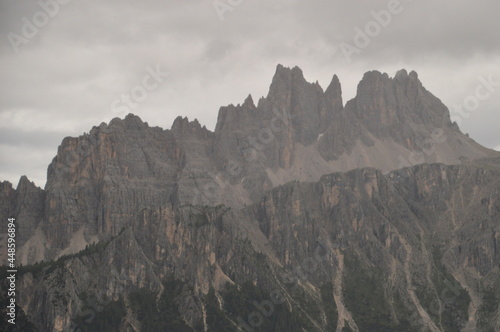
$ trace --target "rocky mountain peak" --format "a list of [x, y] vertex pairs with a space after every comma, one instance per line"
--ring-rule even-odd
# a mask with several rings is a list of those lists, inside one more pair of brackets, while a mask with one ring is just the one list
[[250, 93], [247, 98], [245, 100], [242, 106], [250, 109], [254, 109], [256, 108], [252, 97]]
[[[3, 216], [7, 217], [11, 217], [14, 211], [15, 207], [15, 191], [12, 185], [9, 181], [0, 181], [0, 212]], [[2, 222], [0, 230], [2, 234], [6, 232], [6, 224]], [[0, 255], [0, 258], [4, 258], [6, 255]], [[6, 254], [6, 251], [3, 252]]]
[[382, 73], [376, 70], [372, 70], [374, 71], [369, 71], [364, 74], [361, 80], [358, 84], [357, 89], [357, 95], [377, 94], [378, 93], [383, 92], [383, 88], [391, 84], [391, 79], [387, 73]]
[[280, 79], [290, 80], [292, 78], [300, 80], [304, 80], [303, 73], [301, 69], [297, 66], [291, 67], [293, 68], [283, 66], [282, 64], [278, 64], [276, 68], [275, 74], [273, 78], [273, 81]]
[[413, 70], [408, 73], [408, 71], [404, 68], [397, 71], [394, 78], [396, 79], [409, 77], [412, 79], [418, 79], [418, 74], [417, 72]]
[[[186, 117], [177, 117], [169, 130], [150, 126], [132, 113], [123, 119], [115, 118], [108, 125], [104, 123], [79, 137], [68, 137], [63, 140], [53, 161], [49, 166], [47, 184], [43, 195], [26, 177], [21, 178], [18, 192], [26, 192], [37, 197], [46, 197], [42, 208], [37, 202], [36, 213], [47, 230], [57, 225], [58, 232], [46, 232], [45, 237], [49, 245], [62, 250], [70, 245], [75, 232], [84, 228], [88, 240], [94, 236], [101, 238], [116, 234], [127, 221], [133, 219], [137, 209], [149, 204], [224, 204], [237, 207], [259, 199], [265, 190], [292, 180], [315, 181], [325, 174], [369, 166], [388, 171], [405, 166], [404, 161], [427, 139], [437, 137], [433, 142], [435, 149], [419, 162], [432, 161], [452, 163], [484, 157], [491, 153], [459, 132], [447, 128], [443, 118], [449, 111], [436, 97], [423, 88], [415, 72], [399, 71], [394, 78], [376, 71], [366, 73], [359, 85], [357, 96], [343, 107], [340, 80], [335, 74], [324, 93], [319, 84], [306, 82], [299, 67], [289, 68], [278, 65], [268, 96], [260, 99], [256, 107], [250, 94], [242, 104], [220, 107], [215, 132], [209, 131], [196, 120], [191, 121]], [[4, 184], [5, 198], [9, 203], [14, 191]], [[437, 136], [432, 133], [437, 129], [442, 130]], [[135, 205], [122, 202], [136, 201]]]
[[0, 181], [0, 192], [2, 192], [9, 191], [13, 189], [13, 186], [11, 182], [7, 181]]
[[393, 79], [394, 82], [403, 88], [407, 90], [407, 93], [417, 93], [421, 90], [425, 90], [422, 83], [419, 79], [417, 72], [412, 70], [409, 74], [404, 68], [396, 73]]
[[325, 96], [329, 104], [334, 112], [339, 111], [343, 108], [342, 95], [341, 85], [339, 79], [337, 75], [334, 75], [329, 85], [325, 91]]
[[385, 86], [391, 86], [406, 85], [410, 82], [412, 82], [413, 87], [418, 88], [422, 87], [422, 83], [420, 81], [416, 72], [412, 70], [409, 74], [406, 69], [399, 69], [394, 76], [395, 77], [390, 77], [388, 73], [383, 73], [377, 70], [369, 71], [364, 74], [362, 79], [358, 85], [357, 94], [362, 94], [375, 89], [381, 89]]
[[176, 139], [177, 143], [188, 147], [185, 143], [189, 142], [193, 144], [192, 140], [207, 139], [214, 134], [205, 127], [207, 126], [202, 126], [197, 119], [190, 121], [187, 117], [183, 117], [179, 116], [174, 121], [170, 130]]
[[396, 73], [395, 78], [397, 79], [401, 77], [405, 77], [409, 75], [408, 74], [407, 70], [403, 68], [403, 69], [398, 70]]
[[110, 127], [119, 126], [123, 128], [135, 130], [138, 130], [143, 129], [149, 127], [148, 123], [147, 122], [143, 122], [141, 118], [136, 115], [129, 113], [123, 120], [119, 118], [115, 118], [110, 121], [109, 125]]
[[267, 99], [274, 99], [287, 98], [290, 94], [292, 90], [298, 90], [302, 89], [308, 85], [313, 86], [313, 84], [307, 82], [304, 77], [301, 69], [296, 66], [291, 69], [280, 64], [277, 66], [276, 71], [271, 84], [268, 95]]
[[418, 80], [418, 75], [414, 70], [410, 71], [410, 73], [405, 69], [404, 68], [397, 71], [394, 77], [394, 79], [398, 80], [402, 80], [410, 78], [411, 79]]
[[[423, 87], [415, 72], [398, 71], [393, 78], [376, 70], [366, 73], [358, 87], [358, 94], [343, 107], [340, 82], [336, 74], [324, 93], [318, 83], [307, 83], [299, 67], [288, 68], [278, 65], [268, 96], [255, 105], [250, 94], [241, 105], [221, 107], [214, 133], [185, 117], [177, 117], [169, 130], [149, 126], [133, 113], [94, 128], [87, 134], [64, 138], [50, 167], [45, 191], [37, 187], [24, 175], [15, 190], [10, 182], [0, 182], [0, 215], [17, 217], [16, 258], [25, 266], [19, 270], [16, 302], [39, 331], [67, 331], [75, 321], [82, 330], [95, 331], [234, 331], [242, 327], [240, 320], [268, 308], [273, 293], [280, 289], [282, 301], [274, 306], [271, 320], [263, 311], [261, 331], [420, 331], [489, 331], [500, 326], [498, 296], [500, 231], [496, 228], [500, 215], [500, 157], [449, 126], [448, 108]], [[7, 261], [6, 222], [0, 224], [0, 260]], [[86, 320], [87, 309], [102, 294], [108, 301], [94, 310], [95, 320]], [[5, 278], [0, 286], [0, 300], [4, 303], [7, 284]], [[492, 155], [499, 157], [492, 162], [474, 160]], [[446, 284], [453, 284], [453, 291], [443, 291]], [[470, 163], [449, 166], [466, 160]], [[44, 260], [42, 264], [26, 266]]]
[[196, 130], [201, 130], [202, 126], [201, 125], [197, 119], [192, 120], [194, 121], [189, 121], [188, 117], [186, 117], [178, 116], [174, 121], [172, 125], [171, 130], [174, 131], [181, 130], [185, 128], [188, 128]]
[[17, 188], [18, 191], [27, 191], [36, 189], [40, 189], [40, 188], [36, 186], [34, 182], [30, 181], [27, 176], [23, 175], [20, 179]]
[[442, 102], [423, 87], [415, 71], [409, 73], [403, 68], [392, 78], [386, 73], [371, 71], [366, 73], [358, 86], [356, 97], [346, 104], [346, 110], [355, 113], [369, 131], [378, 137], [391, 137], [410, 147], [405, 141], [423, 138], [436, 128], [443, 128], [450, 125], [448, 109]]

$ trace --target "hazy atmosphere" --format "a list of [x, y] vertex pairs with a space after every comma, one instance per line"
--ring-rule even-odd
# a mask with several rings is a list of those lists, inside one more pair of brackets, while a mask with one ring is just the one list
[[134, 113], [153, 126], [169, 128], [178, 115], [195, 118], [213, 131], [220, 106], [241, 103], [250, 92], [255, 100], [266, 94], [277, 64], [300, 67], [308, 81], [317, 81], [325, 90], [334, 73], [338, 75], [342, 86], [344, 103], [355, 95], [356, 87], [364, 72], [375, 69], [393, 75], [401, 68], [416, 71], [425, 87], [444, 102], [463, 131], [483, 145], [500, 150], [500, 88], [499, 1], [487, 0], [480, 3], [462, 0], [425, 1], [297, 1], [231, 0], [209, 1], [115, 1], [87, 2], [54, 0], [26, 1], [2, 0], [0, 6], [1, 51], [0, 132], [0, 179], [17, 183], [21, 175], [26, 175], [39, 186], [45, 186], [47, 168], [64, 136], [78, 136], [104, 121]]

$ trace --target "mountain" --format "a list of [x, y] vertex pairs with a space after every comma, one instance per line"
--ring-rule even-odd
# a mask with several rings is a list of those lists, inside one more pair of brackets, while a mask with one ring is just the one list
[[[448, 109], [422, 85], [415, 72], [399, 71], [393, 78], [376, 71], [366, 73], [358, 86], [356, 97], [343, 105], [340, 82], [335, 75], [325, 91], [318, 84], [306, 82], [299, 67], [288, 68], [278, 65], [267, 96], [255, 103], [250, 95], [241, 105], [221, 107], [214, 132], [187, 118], [177, 117], [169, 131], [150, 126], [135, 115], [101, 124], [78, 138], [65, 138], [48, 169], [46, 187], [42, 190], [23, 176], [15, 190], [10, 182], [0, 182], [0, 212], [17, 218], [17, 259], [26, 266], [19, 269], [18, 298], [24, 330], [55, 331], [237, 331], [307, 331], [488, 331], [500, 328], [499, 279], [500, 154], [476, 143], [450, 121]], [[2, 259], [6, 259], [7, 228], [1, 230]], [[4, 281], [1, 298], [6, 298]]]

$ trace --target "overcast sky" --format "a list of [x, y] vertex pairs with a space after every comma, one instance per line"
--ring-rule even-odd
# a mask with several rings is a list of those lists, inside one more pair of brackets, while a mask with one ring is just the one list
[[[21, 175], [26, 175], [39, 186], [45, 186], [47, 168], [64, 136], [78, 136], [104, 121], [133, 112], [152, 125], [169, 128], [178, 115], [196, 118], [213, 131], [220, 106], [241, 103], [250, 92], [255, 100], [266, 95], [277, 64], [300, 67], [308, 81], [317, 81], [325, 90], [334, 73], [338, 75], [342, 85], [344, 102], [354, 97], [357, 84], [365, 71], [376, 69], [393, 76], [398, 69], [415, 70], [426, 88], [436, 95], [452, 110], [465, 103], [469, 110], [454, 117], [462, 129], [484, 146], [500, 149], [500, 20], [500, 2], [496, 0], [473, 1], [467, 0], [401, 0], [381, 1], [311, 0], [210, 0], [154, 1], [107, 0], [87, 2], [75, 0], [0, 0], [0, 58], [0, 180], [9, 180], [16, 186]], [[121, 99], [123, 94], [132, 94], [131, 100]]]

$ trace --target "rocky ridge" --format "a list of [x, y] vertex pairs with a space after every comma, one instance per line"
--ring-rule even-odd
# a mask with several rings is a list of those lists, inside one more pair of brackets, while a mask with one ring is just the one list
[[[114, 323], [119, 331], [140, 331], [146, 322], [135, 302], [139, 293], [152, 294], [146, 301], [154, 301], [164, 295], [174, 299], [170, 306], [187, 331], [203, 331], [217, 326], [214, 320], [224, 322], [226, 330], [236, 330], [242, 319], [250, 326], [250, 315], [257, 310], [252, 301], [262, 303], [280, 295], [274, 306], [276, 312], [257, 325], [267, 332], [280, 325], [278, 330], [341, 331], [345, 328], [355, 331], [393, 331], [412, 330], [455, 331], [467, 328], [471, 331], [485, 331], [499, 326], [498, 313], [499, 265], [500, 167], [486, 169], [477, 165], [447, 166], [440, 164], [426, 164], [391, 172], [385, 175], [372, 167], [323, 176], [318, 182], [291, 182], [268, 191], [259, 202], [238, 210], [225, 207], [177, 206], [171, 203], [142, 210], [114, 237], [103, 243], [57, 261], [27, 268], [21, 272], [19, 301], [31, 322], [41, 330], [64, 330], [73, 324], [93, 330], [106, 313], [105, 306], [119, 306], [122, 301], [130, 302]], [[97, 317], [85, 323], [88, 309]]]
[[[134, 115], [92, 128], [89, 133], [76, 138], [65, 138], [49, 168], [46, 186], [43, 192], [43, 206], [24, 209], [30, 216], [26, 223], [27, 235], [21, 239], [23, 264], [81, 250], [87, 244], [115, 235], [122, 229], [125, 220], [132, 218], [142, 208], [162, 205], [169, 201], [176, 204], [209, 205], [223, 204], [236, 208], [259, 201], [264, 191], [292, 180], [317, 181], [323, 174], [363, 167], [375, 167], [385, 172], [423, 162], [439, 162], [454, 164], [498, 154], [481, 146], [465, 135], [450, 121], [448, 109], [421, 85], [416, 72], [399, 71], [394, 78], [376, 71], [366, 73], [359, 84], [357, 96], [343, 107], [340, 82], [335, 75], [324, 93], [319, 84], [307, 82], [298, 66], [291, 69], [278, 65], [268, 95], [255, 105], [251, 96], [241, 105], [220, 108], [215, 132], [211, 132], [194, 120], [178, 117], [169, 131], [150, 126]], [[0, 204], [8, 209], [23, 202], [13, 203], [6, 197]]]
[[[309, 331], [384, 331], [422, 328], [434, 331], [455, 331], [460, 328], [484, 330], [499, 327], [498, 295], [489, 296], [487, 290], [498, 288], [499, 183], [498, 153], [480, 146], [451, 123], [447, 108], [421, 85], [416, 72], [399, 71], [394, 78], [376, 71], [366, 73], [358, 87], [357, 96], [343, 107], [340, 82], [335, 75], [325, 92], [317, 83], [306, 82], [300, 69], [278, 66], [267, 96], [255, 103], [250, 95], [241, 105], [221, 107], [214, 133], [186, 118], [177, 118], [169, 131], [150, 126], [134, 115], [104, 123], [78, 138], [65, 138], [49, 168], [44, 191], [23, 177], [15, 190], [9, 182], [0, 182], [0, 211], [18, 219], [18, 257], [24, 265], [60, 257], [59, 261], [27, 266], [21, 280], [21, 307], [38, 330], [66, 331], [73, 324], [93, 330], [106, 310], [114, 310], [118, 330], [137, 331], [146, 330], [147, 321], [136, 305], [149, 301], [167, 310], [170, 320], [158, 323], [180, 331], [206, 331], [215, 328], [216, 321], [232, 331], [253, 312], [252, 301], [266, 301], [279, 291], [275, 314], [258, 326], [263, 330]], [[372, 284], [373, 298], [368, 297], [354, 285]], [[230, 308], [234, 301], [248, 304], [238, 312]], [[84, 320], [86, 309], [93, 311], [92, 323]], [[138, 291], [150, 294], [150, 298], [140, 298]], [[172, 294], [173, 301], [161, 297]]]

